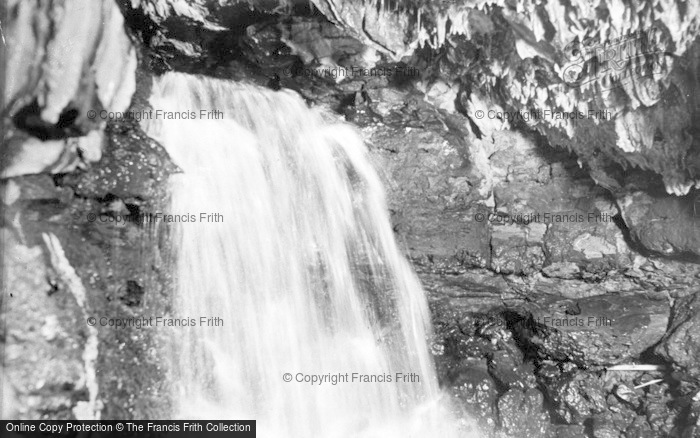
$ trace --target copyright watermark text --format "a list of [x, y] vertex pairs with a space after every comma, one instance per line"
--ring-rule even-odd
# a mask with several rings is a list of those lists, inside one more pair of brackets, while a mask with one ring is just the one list
[[408, 66], [399, 65], [395, 66], [373, 67], [369, 68], [358, 66], [345, 67], [341, 66], [301, 67], [289, 67], [282, 70], [282, 75], [288, 77], [294, 77], [296, 76], [308, 78], [317, 78], [338, 80], [368, 77], [381, 77], [390, 78], [394, 77], [415, 78], [420, 77], [420, 72], [417, 68]]
[[[224, 215], [220, 213], [201, 212], [199, 213], [173, 214], [158, 212], [152, 213], [129, 214], [123, 215], [111, 213], [89, 213], [85, 215], [85, 219], [89, 222], [122, 224], [124, 223], [147, 224], [162, 222], [163, 223], [220, 223], [224, 222]], [[77, 221], [82, 219], [82, 213], [75, 213], [73, 218]]]
[[609, 213], [593, 212], [584, 213], [572, 212], [544, 212], [517, 214], [507, 214], [499, 212], [492, 212], [488, 213], [477, 213], [473, 215], [476, 222], [488, 222], [495, 225], [527, 225], [531, 223], [543, 223], [547, 224], [560, 223], [582, 223], [586, 222], [605, 223], [614, 221], [614, 216]]
[[558, 111], [551, 109], [535, 109], [527, 111], [500, 111], [491, 109], [487, 111], [479, 110], [474, 111], [474, 117], [478, 119], [492, 119], [512, 121], [520, 120], [527, 122], [533, 120], [575, 120], [586, 119], [611, 120], [613, 116], [612, 111], [606, 110], [589, 110], [588, 112], [578, 111], [573, 111], [569, 112], [563, 111]]
[[98, 119], [103, 120], [117, 121], [126, 120], [134, 120], [138, 121], [145, 120], [220, 120], [224, 119], [224, 112], [216, 109], [205, 110], [205, 109], [194, 111], [167, 111], [160, 109], [146, 109], [144, 110], [133, 110], [120, 112], [116, 111], [99, 110], [91, 110], [87, 111], [87, 117], [92, 120]]
[[224, 326], [224, 319], [220, 317], [204, 316], [198, 318], [190, 317], [177, 318], [162, 316], [140, 317], [118, 318], [101, 316], [101, 317], [92, 316], [85, 319], [88, 326], [108, 327], [118, 329], [132, 327], [137, 329], [163, 327], [220, 327]]
[[414, 372], [402, 373], [403, 372], [391, 373], [366, 374], [354, 372], [315, 374], [299, 373], [294, 374], [290, 373], [286, 373], [282, 375], [284, 382], [294, 382], [320, 386], [321, 385], [331, 385], [361, 383], [421, 383], [420, 375]]

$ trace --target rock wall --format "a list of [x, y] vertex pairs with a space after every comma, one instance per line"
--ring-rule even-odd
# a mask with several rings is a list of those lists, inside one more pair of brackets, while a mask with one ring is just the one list
[[[2, 165], [4, 264], [3, 317], [7, 321], [4, 364], [13, 390], [4, 390], [6, 415], [34, 418], [100, 415], [104, 418], [153, 418], [166, 411], [161, 384], [167, 365], [156, 360], [163, 341], [154, 333], [136, 329], [91, 331], [83, 322], [89, 314], [137, 316], [167, 311], [167, 243], [162, 230], [108, 219], [126, 215], [136, 218], [160, 208], [167, 174], [177, 171], [159, 145], [146, 137], [135, 120], [106, 121], [87, 112], [146, 108], [150, 76], [173, 69], [295, 90], [308, 101], [357, 126], [386, 185], [395, 232], [428, 291], [436, 327], [432, 348], [443, 386], [459, 400], [462, 411], [478, 417], [490, 435], [591, 437], [692, 436], [699, 434], [700, 388], [697, 291], [700, 284], [700, 206], [697, 189], [700, 50], [698, 6], [692, 2], [402, 2], [315, 0], [312, 4], [267, 2], [65, 1], [49, 3], [9, 1], [6, 35], [10, 69], [3, 97], [4, 157]], [[79, 29], [80, 41], [71, 41], [69, 29]], [[90, 350], [97, 339], [97, 358]]]
[[9, 20], [5, 32], [7, 42], [5, 80], [3, 99], [4, 153], [1, 174], [4, 178], [41, 172], [64, 173], [100, 159], [104, 139], [100, 134], [99, 125], [89, 111], [124, 111], [129, 105], [135, 89], [136, 50], [124, 31], [124, 18], [113, 1], [66, 0], [51, 3], [35, 1], [10, 1], [6, 7]]
[[[305, 14], [318, 21], [318, 11], [336, 27], [336, 37], [307, 38], [311, 31], [299, 23], [269, 18], [277, 24], [277, 31], [247, 28], [259, 49], [261, 36], [276, 52], [263, 51], [276, 60], [278, 76], [286, 71], [280, 56], [285, 50], [317, 74], [334, 71], [335, 78], [358, 74], [352, 67], [369, 68], [403, 60], [418, 70], [424, 92], [436, 106], [467, 116], [466, 127], [478, 137], [489, 137], [495, 131], [514, 129], [535, 130], [546, 136], [549, 144], [574, 153], [596, 183], [608, 189], [622, 209], [623, 219], [634, 241], [652, 251], [671, 255], [700, 254], [700, 237], [695, 226], [700, 166], [698, 136], [694, 121], [700, 116], [700, 103], [698, 99], [700, 11], [698, 4], [672, 1], [572, 2], [479, 2], [459, 1], [443, 3], [413, 1], [317, 0]], [[244, 37], [216, 37], [218, 27], [237, 29], [256, 19], [235, 9], [247, 2], [228, 1], [217, 7], [200, 4], [193, 10], [178, 9], [164, 1], [142, 1], [138, 9], [154, 23], [162, 23], [157, 37], [147, 41], [156, 52], [166, 52], [178, 69], [183, 57], [205, 64], [207, 60], [231, 61]], [[300, 6], [290, 1], [286, 8], [261, 4], [254, 7], [259, 16], [293, 16]], [[639, 205], [659, 202], [676, 213], [672, 219], [653, 208], [631, 207], [630, 199], [647, 196]], [[345, 31], [345, 39], [356, 41], [354, 50], [327, 43], [337, 39], [338, 29]], [[211, 56], [222, 41], [233, 53]], [[196, 47], [181, 42], [191, 36], [194, 28], [199, 34]], [[265, 68], [265, 60], [248, 58], [248, 67]], [[655, 220], [642, 223], [634, 218], [651, 215]]]
[[144, 105], [149, 81], [142, 76], [137, 90], [137, 49], [126, 30], [123, 16], [114, 1], [11, 1], [3, 7], [3, 34], [6, 59], [3, 93], [3, 146], [1, 178], [2, 298], [2, 418], [45, 419], [76, 418], [80, 419], [156, 417], [167, 411], [168, 400], [161, 387], [166, 367], [157, 349], [163, 346], [158, 334], [132, 327], [100, 326], [100, 318], [119, 319], [167, 312], [165, 259], [168, 253], [162, 231], [142, 225], [143, 214], [162, 206], [167, 173], [176, 170], [160, 147], [145, 136], [135, 120], [108, 121], [108, 115]]
[[[638, 250], [623, 222], [623, 215], [610, 191], [596, 184], [573, 154], [549, 146], [539, 134], [498, 130], [489, 139], [459, 132], [456, 117], [404, 92], [388, 110], [379, 107], [391, 101], [377, 97], [365, 108], [376, 118], [362, 127], [378, 166], [384, 170], [397, 234], [402, 239], [432, 299], [437, 332], [434, 346], [443, 381], [483, 424], [501, 432], [531, 436], [689, 436], [696, 430], [689, 410], [697, 404], [697, 375], [689, 372], [689, 357], [697, 357], [692, 336], [695, 308], [688, 303], [695, 297], [700, 279], [700, 265], [662, 258]], [[616, 366], [639, 364], [656, 365], [653, 371], [610, 371]]]

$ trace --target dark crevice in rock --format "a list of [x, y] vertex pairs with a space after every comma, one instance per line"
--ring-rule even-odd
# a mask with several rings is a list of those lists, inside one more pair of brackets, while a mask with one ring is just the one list
[[66, 108], [60, 115], [58, 120], [55, 124], [51, 124], [43, 120], [40, 115], [41, 109], [36, 101], [35, 101], [17, 111], [12, 118], [13, 124], [19, 129], [43, 141], [48, 140], [55, 140], [84, 135], [83, 129], [75, 125], [78, 116], [78, 110], [74, 108]]
[[144, 288], [140, 285], [138, 281], [132, 280], [127, 280], [126, 284], [120, 288], [119, 298], [126, 306], [131, 307], [136, 307], [140, 306], [145, 292]]
[[630, 231], [623, 219], [621, 214], [618, 214], [613, 217], [614, 222], [623, 234], [625, 241], [633, 251], [634, 251], [645, 257], [650, 257], [654, 254], [642, 245], [641, 245], [636, 241], [632, 238]]
[[137, 35], [138, 39], [146, 46], [149, 46], [153, 38], [159, 33], [159, 25], [151, 19], [142, 9], [132, 7], [131, 2], [127, 0], [116, 0], [121, 9], [125, 20], [126, 28]]
[[501, 314], [505, 321], [508, 329], [513, 335], [514, 341], [524, 356], [524, 361], [536, 361], [537, 355], [537, 346], [529, 342], [529, 338], [534, 335], [536, 328], [535, 320], [531, 314], [523, 314], [522, 312], [513, 310], [504, 310]]

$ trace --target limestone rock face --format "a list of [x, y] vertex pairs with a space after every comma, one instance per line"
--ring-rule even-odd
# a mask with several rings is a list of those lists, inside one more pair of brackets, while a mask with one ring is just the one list
[[[9, 20], [2, 22], [6, 56], [3, 95], [3, 149], [0, 175], [3, 282], [2, 298], [3, 348], [8, 353], [3, 370], [3, 418], [40, 419], [82, 419], [151, 417], [168, 403], [155, 384], [162, 376], [157, 360], [155, 334], [133, 329], [120, 330], [98, 322], [146, 315], [163, 302], [145, 312], [138, 292], [165, 281], [157, 275], [158, 244], [150, 229], [138, 226], [137, 213], [151, 209], [164, 198], [163, 184], [174, 167], [156, 143], [145, 137], [134, 119], [123, 121], [136, 90], [137, 49], [130, 39], [124, 17], [113, 0], [63, 0], [54, 2], [12, 1], [2, 7]], [[128, 224], [114, 217], [134, 215]], [[96, 325], [89, 325], [89, 317], [95, 317]]]
[[[165, 372], [157, 331], [129, 326], [115, 327], [116, 320], [136, 320], [165, 312], [167, 280], [157, 230], [141, 223], [142, 216], [156, 209], [155, 203], [165, 195], [154, 193], [157, 182], [148, 178], [169, 166], [154, 161], [150, 172], [147, 161], [134, 163], [141, 166], [140, 181], [92, 181], [91, 191], [72, 181], [84, 193], [78, 197], [67, 181], [59, 182], [49, 175], [27, 175], [4, 179], [0, 183], [2, 210], [0, 236], [3, 247], [2, 346], [5, 352], [2, 417], [14, 419], [121, 419], [165, 416], [169, 401], [160, 384]], [[118, 169], [110, 157], [102, 163]], [[87, 318], [95, 318], [92, 326]]]
[[676, 254], [680, 252], [700, 253], [700, 199], [690, 196], [676, 197], [662, 196], [652, 196], [643, 192], [633, 192], [619, 201], [622, 216], [632, 231], [636, 240], [643, 244], [647, 248], [660, 253]]
[[[8, 23], [4, 30], [7, 57], [3, 100], [4, 130], [3, 142], [10, 145], [2, 164], [2, 176], [7, 177], [46, 171], [56, 173], [74, 170], [78, 161], [97, 161], [102, 145], [92, 137], [80, 138], [100, 126], [98, 122], [106, 120], [107, 113], [122, 112], [128, 108], [135, 90], [136, 50], [126, 33], [123, 16], [116, 3], [110, 0], [64, 0], [56, 2], [12, 1], [7, 4]], [[30, 133], [29, 139], [15, 128]], [[80, 149], [91, 149], [84, 156]], [[9, 125], [7, 117], [12, 117], [14, 123]]]
[[[313, 4], [333, 23], [351, 30], [356, 37], [365, 44], [390, 55], [397, 60], [411, 53], [415, 47], [410, 45], [407, 40], [416, 19], [412, 13], [405, 13], [415, 11], [414, 8], [403, 6], [399, 2], [395, 2], [393, 9], [388, 2], [384, 5], [380, 2], [367, 2], [360, 0], [339, 1], [335, 0], [314, 0]], [[402, 8], [404, 13], [398, 13]]]
[[700, 365], [698, 361], [700, 354], [698, 338], [700, 334], [698, 330], [700, 322], [700, 296], [696, 293], [679, 299], [675, 302], [671, 322], [670, 329], [657, 349], [659, 353], [668, 358], [675, 364], [686, 379], [694, 379], [697, 383], [700, 379]]
[[[396, 73], [399, 60], [418, 72], [409, 79], [437, 109], [464, 116], [460, 128], [489, 143], [506, 130], [539, 131], [551, 146], [574, 153], [580, 165], [596, 184], [610, 192], [618, 212], [629, 210], [625, 200], [641, 190], [684, 211], [699, 196], [700, 144], [693, 121], [700, 117], [698, 95], [700, 71], [700, 6], [667, 0], [589, 3], [557, 1], [542, 4], [531, 1], [508, 3], [497, 1], [473, 2], [465, 0], [446, 2], [355, 0], [315, 0], [304, 8], [294, 1], [272, 2], [225, 1], [217, 4], [143, 0], [128, 3], [129, 15], [143, 16], [150, 23], [148, 32], [141, 28], [142, 39], [160, 61], [178, 68], [192, 69], [193, 62], [223, 75], [232, 65], [269, 78], [274, 85], [298, 89], [298, 78], [312, 83], [331, 79], [341, 90], [357, 92], [361, 84], [400, 83], [402, 78], [357, 77], [359, 68], [388, 67]], [[668, 221], [660, 217], [649, 239], [649, 228], [623, 213], [621, 218], [634, 242], [654, 252], [670, 255], [700, 254], [699, 233], [684, 213], [674, 219], [674, 226], [657, 226]], [[496, 266], [514, 272], [541, 266], [544, 255], [521, 242], [517, 253], [529, 260], [518, 266], [504, 266], [500, 254], [495, 254]], [[594, 252], [618, 250], [611, 235], [604, 243], [578, 242]], [[515, 230], [499, 229], [500, 239], [518, 238]], [[242, 50], [244, 62], [234, 54]]]
[[631, 293], [622, 295], [600, 295], [574, 301], [568, 300], [557, 300], [553, 302], [539, 302], [533, 305], [532, 318], [536, 328], [537, 335], [533, 337], [533, 345], [542, 347], [541, 352], [549, 359], [576, 361], [589, 365], [607, 366], [629, 361], [658, 343], [664, 335], [668, 324], [670, 311], [668, 301], [663, 294], [649, 294]]
[[[613, 364], [644, 363], [666, 335], [674, 297], [693, 291], [699, 277], [697, 266], [657, 260], [658, 255], [698, 254], [689, 206], [695, 191], [683, 196], [666, 193], [663, 175], [629, 166], [643, 159], [631, 152], [607, 154], [603, 147], [617, 148], [615, 125], [586, 120], [570, 120], [579, 130], [570, 134], [544, 125], [563, 123], [550, 118], [527, 123], [488, 116], [488, 111], [513, 111], [497, 89], [460, 86], [454, 106], [447, 105], [451, 81], [436, 86], [417, 78], [416, 90], [402, 89], [398, 81], [363, 78], [364, 89], [355, 78], [326, 86], [322, 80], [295, 83], [301, 93], [312, 100], [336, 103], [328, 97], [339, 89], [355, 92], [351, 109], [338, 104], [348, 118], [361, 127], [377, 166], [384, 172], [395, 230], [419, 268], [420, 276], [433, 299], [437, 326], [436, 357], [444, 384], [487, 425], [495, 417], [497, 430], [528, 428], [529, 436], [547, 436], [550, 431], [537, 412], [537, 397], [508, 388], [534, 380], [545, 389], [545, 403], [560, 436], [584, 436], [588, 427], [598, 436], [671, 434], [675, 424], [685, 426], [685, 413], [674, 409], [669, 420], [658, 416], [671, 399], [669, 383], [662, 380], [663, 372], [610, 374], [598, 378], [595, 373]], [[455, 43], [433, 69], [413, 59], [431, 73], [449, 75], [460, 67], [454, 59], [470, 52]], [[674, 152], [690, 158], [695, 146], [643, 151], [661, 161]], [[584, 319], [583, 327], [554, 327], [554, 319]], [[494, 60], [509, 57], [495, 46], [480, 49]], [[668, 369], [678, 367], [686, 352], [664, 362]], [[676, 133], [688, 119], [675, 116], [670, 125]], [[647, 396], [634, 387], [656, 380]], [[448, 330], [441, 325], [442, 318], [459, 323]], [[696, 395], [698, 386], [690, 386], [682, 399]], [[644, 117], [634, 130], [647, 129]], [[522, 411], [529, 412], [528, 421], [520, 422]], [[500, 340], [511, 336], [512, 349]], [[639, 197], [637, 207], [628, 197]], [[667, 106], [653, 117], [669, 112]], [[515, 66], [529, 63], [512, 60]], [[545, 135], [532, 135], [533, 128]], [[474, 113], [484, 111], [481, 120]]]
[[[580, 151], [598, 147], [580, 136], [594, 126], [608, 132], [600, 138], [602, 152], [611, 160], [652, 170], [662, 176], [669, 193], [684, 194], [697, 182], [686, 166], [678, 166], [675, 156], [695, 158], [691, 166], [697, 169], [697, 141], [680, 133], [678, 127], [689, 129], [698, 106], [696, 89], [698, 73], [697, 50], [691, 50], [700, 30], [700, 5], [694, 4], [683, 7], [671, 0], [614, 2], [601, 2], [596, 8], [592, 3], [555, 1], [545, 4], [529, 1], [510, 4], [497, 1], [432, 3], [407, 0], [397, 2], [318, 0], [313, 3], [333, 22], [363, 32], [381, 16], [372, 38], [390, 54], [405, 53], [421, 45], [437, 48], [448, 55], [440, 63], [450, 72], [449, 76], [464, 86], [465, 109], [472, 119], [477, 106], [475, 92], [492, 96], [488, 109], [501, 108], [508, 113], [494, 116], [507, 126], [515, 121], [547, 132], [556, 131], [563, 134], [562, 145]], [[474, 120], [482, 129], [485, 121]], [[390, 24], [393, 32], [386, 31]]]
[[54, 418], [71, 418], [74, 394], [87, 390], [82, 355], [85, 344], [83, 340], [86, 334], [79, 305], [69, 293], [51, 297], [55, 291], [47, 281], [48, 270], [43, 260], [43, 251], [39, 244], [22, 244], [4, 228], [5, 258], [13, 264], [5, 267], [9, 275], [4, 278], [6, 290], [13, 291], [2, 299], [7, 303], [1, 316], [7, 331], [3, 333], [5, 353], [3, 374], [8, 378], [3, 387], [3, 397], [11, 394], [11, 399], [3, 402], [3, 418], [41, 418], [44, 414]]
[[[673, 1], [600, 3], [601, 13], [589, 3], [548, 2], [546, 6], [533, 2], [519, 2], [516, 6], [499, 2], [451, 2], [444, 4], [407, 1], [392, 2], [319, 0], [314, 3], [329, 20], [354, 32], [359, 41], [372, 40], [372, 46], [392, 59], [412, 53], [429, 85], [445, 81], [459, 90], [456, 108], [468, 117], [480, 134], [490, 136], [500, 130], [521, 127], [537, 130], [547, 136], [551, 145], [575, 152], [597, 184], [612, 191], [621, 202], [638, 188], [640, 179], [653, 179], [645, 184], [645, 189], [655, 190], [662, 187], [668, 194], [696, 198], [700, 165], [700, 148], [693, 121], [698, 118], [699, 54], [697, 38], [700, 27], [698, 4], [681, 7]], [[662, 243], [648, 241], [646, 229], [622, 216], [637, 242], [653, 251], [667, 254], [700, 253], [698, 230], [681, 217], [680, 231], [674, 235], [674, 227], [658, 226], [653, 232]], [[441, 54], [435, 61], [421, 64], [420, 60], [426, 46]], [[368, 26], [378, 19], [383, 25]], [[673, 204], [672, 197], [662, 202]]]

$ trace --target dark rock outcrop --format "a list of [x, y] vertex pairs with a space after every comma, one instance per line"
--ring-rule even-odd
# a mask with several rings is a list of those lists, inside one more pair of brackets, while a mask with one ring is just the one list
[[[65, 1], [53, 2], [11, 2], [7, 5], [8, 25], [2, 21], [8, 61], [3, 99], [2, 222], [3, 273], [2, 321], [4, 351], [2, 418], [51, 419], [139, 418], [157, 416], [167, 408], [168, 400], [159, 390], [165, 371], [156, 350], [161, 345], [157, 333], [132, 326], [118, 328], [108, 322], [166, 312], [167, 298], [161, 294], [167, 281], [162, 259], [168, 254], [158, 229], [143, 226], [140, 220], [150, 211], [162, 209], [166, 176], [176, 170], [160, 146], [146, 137], [128, 113], [136, 87], [137, 50], [128, 37], [121, 12], [114, 1]], [[148, 81], [141, 81], [135, 107], [144, 106]]]
[[700, 344], [697, 339], [700, 335], [700, 296], [696, 292], [685, 296], [677, 298], [674, 303], [670, 326], [663, 340], [656, 350], [660, 354], [674, 364], [680, 374], [679, 378], [686, 380], [692, 380], [700, 383]]
[[543, 297], [527, 306], [533, 308], [527, 316], [532, 318], [535, 329], [531, 339], [533, 345], [545, 359], [573, 362], [580, 366], [590, 367], [612, 365], [633, 360], [660, 341], [666, 331], [669, 318], [669, 303], [666, 295], [661, 293], [630, 292], [632, 293], [598, 295], [577, 300]]

